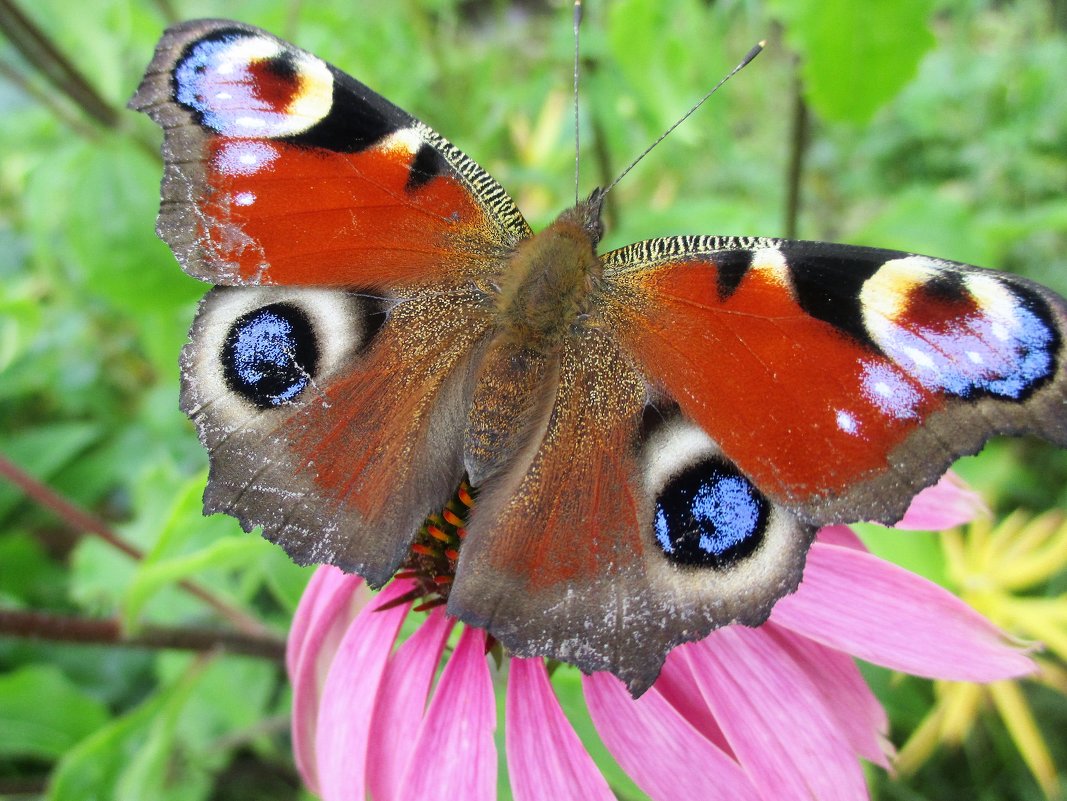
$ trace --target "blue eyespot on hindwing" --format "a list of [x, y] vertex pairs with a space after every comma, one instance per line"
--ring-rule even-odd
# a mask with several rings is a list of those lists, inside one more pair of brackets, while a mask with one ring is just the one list
[[245, 313], [234, 321], [224, 341], [220, 358], [226, 383], [230, 389], [262, 410], [295, 401], [311, 383], [319, 365], [319, 348], [310, 319], [302, 309], [291, 303], [274, 303]]
[[770, 514], [770, 504], [760, 492], [725, 459], [714, 455], [688, 467], [668, 481], [656, 498], [654, 528], [656, 541], [669, 560], [680, 565], [720, 568], [727, 567], [749, 555], [761, 544]]

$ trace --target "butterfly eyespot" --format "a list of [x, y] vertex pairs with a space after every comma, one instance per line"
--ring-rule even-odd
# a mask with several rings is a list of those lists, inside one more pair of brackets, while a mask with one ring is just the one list
[[651, 530], [655, 546], [669, 562], [679, 566], [729, 569], [758, 550], [772, 522], [773, 505], [721, 452], [718, 446], [698, 427], [672, 413], [646, 410], [643, 425], [646, 437], [644, 466], [645, 484], [652, 506]]
[[946, 273], [930, 260], [919, 257], [908, 257], [887, 262], [865, 283], [861, 295], [865, 323], [874, 343], [909, 376], [928, 390], [943, 391], [962, 398], [988, 396], [1019, 401], [1053, 377], [1058, 339], [1047, 306], [1040, 298], [995, 277], [977, 273]]
[[194, 43], [178, 62], [173, 73], [175, 100], [196, 114], [201, 124], [225, 136], [288, 137], [305, 132], [327, 116], [333, 104], [333, 76], [324, 62], [308, 54], [287, 47], [272, 39], [238, 30], [221, 30]]
[[262, 410], [295, 401], [308, 387], [316, 374], [319, 361], [319, 349], [310, 320], [305, 312], [293, 304], [276, 303], [245, 313], [234, 322], [225, 340], [220, 356], [226, 381], [229, 388]]
[[288, 287], [263, 286], [238, 288], [218, 287], [205, 298], [189, 344], [182, 352], [184, 404], [196, 414], [209, 407], [218, 424], [229, 429], [248, 425], [251, 413], [289, 415], [291, 406], [314, 402], [321, 407], [329, 403], [324, 391], [315, 390], [363, 358], [388, 318], [390, 304], [385, 297], [362, 292]]
[[713, 457], [689, 467], [669, 481], [656, 498], [654, 528], [656, 542], [670, 561], [680, 565], [720, 568], [729, 566], [752, 553], [762, 542], [770, 513], [770, 504], [746, 478], [724, 459]]

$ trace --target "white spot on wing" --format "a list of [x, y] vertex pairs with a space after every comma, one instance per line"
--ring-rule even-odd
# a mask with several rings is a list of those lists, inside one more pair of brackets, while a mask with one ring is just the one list
[[937, 366], [931, 357], [926, 353], [913, 346], [905, 346], [902, 350], [917, 366], [929, 370], [937, 370]]
[[776, 248], [766, 247], [754, 251], [750, 269], [766, 277], [776, 284], [792, 292], [792, 289], [787, 262], [781, 251]]
[[263, 142], [243, 141], [233, 141], [225, 144], [218, 152], [213, 161], [213, 166], [224, 175], [231, 176], [251, 175], [269, 166], [278, 156], [278, 152], [271, 146]]
[[848, 434], [856, 434], [859, 428], [859, 424], [855, 417], [848, 412], [843, 410], [838, 410], [836, 413], [836, 420], [838, 428]]

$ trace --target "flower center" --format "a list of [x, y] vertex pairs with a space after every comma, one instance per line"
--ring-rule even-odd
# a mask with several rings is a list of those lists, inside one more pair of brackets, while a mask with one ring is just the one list
[[440, 512], [429, 515], [416, 535], [408, 558], [394, 578], [410, 579], [416, 583], [416, 588], [396, 601], [402, 603], [418, 599], [423, 601], [414, 607], [414, 611], [423, 611], [446, 603], [454, 577], [462, 542], [467, 533], [465, 528], [476, 492], [464, 478], [459, 485], [454, 495], [444, 506]]

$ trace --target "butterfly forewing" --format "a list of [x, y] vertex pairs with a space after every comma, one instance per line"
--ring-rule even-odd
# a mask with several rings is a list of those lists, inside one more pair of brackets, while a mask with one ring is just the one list
[[216, 284], [256, 283], [390, 287], [405, 285], [452, 284], [473, 273], [484, 274], [487, 261], [502, 258], [529, 230], [513, 202], [483, 169], [422, 123], [327, 63], [257, 28], [227, 21], [205, 20], [178, 25], [166, 32], [130, 107], [147, 112], [164, 130], [165, 171], [158, 230], [188, 272]]
[[815, 242], [694, 237], [641, 242], [605, 256], [606, 274], [615, 288], [607, 304], [619, 335], [650, 381], [666, 390], [764, 492], [810, 521], [821, 524], [867, 519], [895, 523], [916, 491], [934, 482], [956, 457], [977, 451], [991, 435], [1031, 433], [1067, 446], [1067, 380], [1063, 368], [1064, 300], [1026, 279], [912, 254]]

